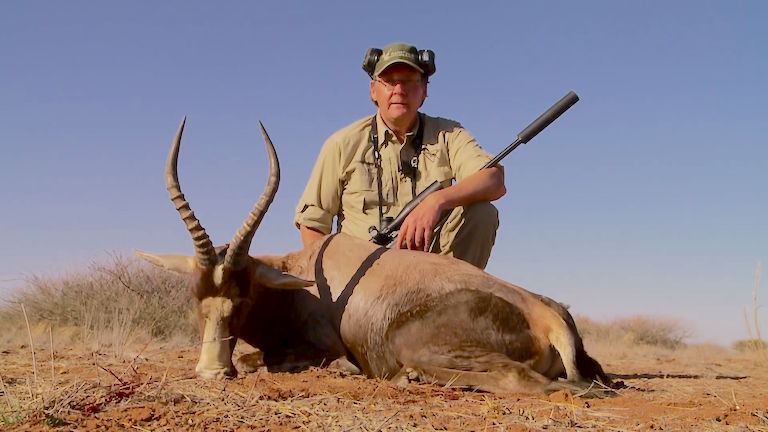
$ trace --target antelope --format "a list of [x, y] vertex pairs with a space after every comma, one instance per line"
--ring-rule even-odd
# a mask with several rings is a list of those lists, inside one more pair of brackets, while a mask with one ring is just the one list
[[[154, 254], [133, 249], [139, 257], [166, 270], [189, 276], [189, 287], [196, 304], [201, 350], [195, 373], [204, 379], [220, 379], [255, 370], [256, 365], [265, 365], [269, 371], [296, 371], [337, 360], [354, 372], [403, 384], [418, 381], [491, 392], [546, 393], [560, 389], [584, 390], [594, 386], [608, 388], [613, 384], [598, 362], [587, 354], [571, 314], [560, 303], [499, 279], [462, 260], [426, 252], [388, 248], [342, 233], [331, 233], [303, 249], [283, 255], [248, 255], [252, 240], [279, 187], [280, 169], [276, 151], [263, 125], [259, 122], [269, 158], [269, 180], [261, 197], [230, 243], [215, 247], [181, 191], [177, 173], [178, 156], [186, 116], [175, 136], [167, 162], [165, 176], [167, 190], [193, 241], [195, 255]], [[237, 369], [232, 360], [234, 346], [239, 339], [257, 349], [263, 357], [240, 357]]]

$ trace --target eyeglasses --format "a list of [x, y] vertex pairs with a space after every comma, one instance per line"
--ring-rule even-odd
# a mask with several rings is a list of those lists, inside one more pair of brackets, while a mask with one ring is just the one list
[[412, 90], [416, 88], [424, 82], [420, 79], [402, 79], [386, 78], [376, 77], [375, 80], [381, 83], [385, 87], [387, 91], [392, 91], [399, 83], [402, 89], [408, 90]]

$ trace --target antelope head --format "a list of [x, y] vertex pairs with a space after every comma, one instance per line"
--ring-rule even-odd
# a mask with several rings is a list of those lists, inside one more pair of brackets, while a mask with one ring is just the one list
[[263, 194], [229, 244], [215, 248], [181, 191], [177, 173], [178, 154], [186, 118], [184, 118], [175, 137], [167, 162], [165, 175], [166, 185], [171, 199], [193, 240], [195, 255], [155, 254], [133, 249], [140, 258], [163, 269], [189, 276], [189, 286], [196, 303], [198, 322], [202, 345], [196, 372], [200, 378], [217, 379], [238, 374], [232, 362], [232, 355], [241, 326], [253, 306], [253, 293], [260, 288], [299, 288], [310, 286], [313, 282], [300, 279], [272, 268], [252, 257], [248, 254], [254, 234], [275, 196], [278, 189], [280, 172], [278, 160], [274, 147], [261, 122], [259, 122], [267, 148], [270, 164], [269, 181]]

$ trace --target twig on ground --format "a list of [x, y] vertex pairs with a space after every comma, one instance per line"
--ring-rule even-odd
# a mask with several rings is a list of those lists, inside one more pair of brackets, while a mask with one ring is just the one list
[[587, 388], [582, 391], [572, 395], [573, 398], [580, 397], [586, 395], [594, 386], [596, 382], [596, 381], [593, 380], [590, 384], [588, 388]]
[[[141, 354], [142, 354], [149, 344], [154, 338], [152, 336], [134, 358], [129, 365], [120, 375], [122, 378], [131, 367], [132, 369], [135, 362]], [[134, 372], [136, 372], [135, 370], [134, 368]]]
[[380, 432], [387, 423], [398, 414], [402, 411], [401, 410], [397, 410], [394, 414], [391, 415], [387, 418], [376, 428], [374, 432]]
[[25, 320], [27, 328], [30, 344], [31, 351], [32, 353], [33, 369], [35, 384], [37, 387], [37, 377], [36, 362], [34, 344], [30, 326], [26, 311], [23, 303], [21, 303], [22, 310]]
[[144, 388], [148, 386], [148, 385], [152, 379], [153, 378], [151, 374], [147, 374], [147, 377], [143, 384], [135, 391], [138, 392], [144, 392], [147, 395], [149, 394], [145, 392], [144, 391]]
[[[98, 366], [96, 361], [95, 352], [91, 351], [93, 363], [94, 366]], [[97, 379], [100, 386], [101, 384], [100, 375], [98, 367], [96, 369], [97, 375]]]
[[25, 376], [25, 382], [26, 382], [30, 397], [31, 401], [35, 399], [30, 382], [29, 378], [26, 378]]
[[709, 386], [708, 384], [704, 383], [703, 383], [710, 391], [713, 395], [723, 402], [724, 404], [730, 408], [732, 408], [731, 404], [726, 401], [718, 395], [716, 391]]
[[112, 375], [120, 384], [124, 386], [126, 385], [117, 375], [107, 368], [106, 368], [102, 366], [97, 363], [95, 363], [97, 367], [98, 367]]
[[255, 388], [257, 383], [259, 382], [261, 374], [261, 370], [259, 370], [250, 389], [248, 394], [246, 398], [246, 405], [250, 405], [251, 401], [251, 396]]
[[54, 348], [52, 334], [52, 326], [49, 326], [49, 337], [50, 341], [51, 359], [52, 388], [55, 388], [56, 383], [55, 382], [55, 367]]
[[450, 388], [461, 376], [461, 374], [456, 374], [452, 376], [450, 380], [449, 379], [443, 387], [446, 388]]
[[159, 394], [159, 393], [163, 387], [166, 381], [166, 380], [170, 365], [168, 365], [162, 379], [154, 393], [155, 395]]

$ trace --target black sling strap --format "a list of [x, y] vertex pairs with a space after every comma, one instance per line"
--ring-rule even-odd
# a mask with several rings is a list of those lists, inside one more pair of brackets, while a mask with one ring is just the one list
[[[419, 117], [419, 127], [414, 137], [411, 142], [414, 152], [413, 157], [409, 160], [404, 158], [401, 151], [400, 166], [401, 172], [410, 178], [412, 189], [412, 197], [416, 198], [416, 184], [418, 172], [418, 160], [423, 147], [423, 140], [425, 119], [423, 113], [418, 113]], [[377, 183], [379, 199], [379, 216], [380, 228], [383, 221], [383, 211], [382, 174], [381, 157], [378, 140], [377, 116], [375, 114], [371, 121], [371, 129], [369, 141], [373, 147], [374, 161], [377, 174]], [[386, 130], [384, 134], [384, 142], [388, 139], [389, 130]]]
[[[383, 221], [383, 212], [382, 175], [381, 155], [379, 148], [376, 116], [374, 116], [372, 120], [371, 127], [370, 141], [373, 147], [374, 161], [377, 177], [377, 187], [379, 202], [379, 224], [382, 225]], [[387, 130], [384, 135], [384, 140], [387, 141], [389, 131]]]
[[414, 153], [410, 160], [404, 159], [401, 151], [401, 157], [400, 164], [402, 172], [410, 178], [412, 187], [412, 198], [415, 198], [417, 194], [416, 189], [416, 184], [418, 172], [418, 162], [423, 146], [424, 124], [424, 118], [423, 114], [419, 113], [419, 127], [411, 143]]

